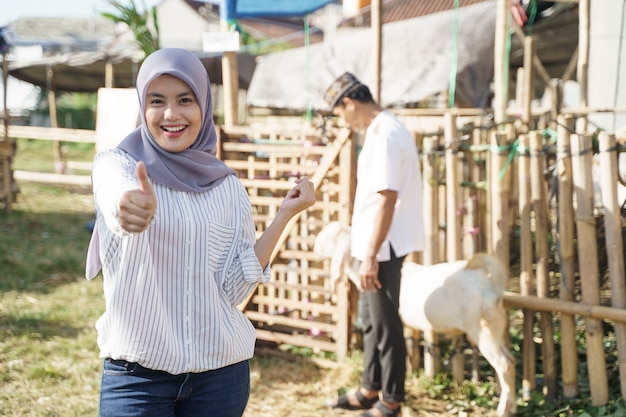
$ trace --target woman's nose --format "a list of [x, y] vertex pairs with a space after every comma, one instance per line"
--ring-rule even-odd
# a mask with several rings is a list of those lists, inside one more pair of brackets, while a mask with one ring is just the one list
[[176, 106], [172, 105], [169, 105], [165, 110], [164, 114], [164, 118], [167, 120], [175, 120], [179, 117], [179, 112]]

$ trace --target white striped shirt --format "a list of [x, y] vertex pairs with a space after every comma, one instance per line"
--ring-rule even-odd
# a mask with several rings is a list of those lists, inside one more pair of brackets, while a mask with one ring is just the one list
[[217, 369], [252, 357], [255, 343], [255, 328], [237, 307], [253, 290], [257, 282], [268, 282], [269, 268], [262, 269], [254, 251], [256, 237], [249, 195], [237, 177], [230, 175], [210, 191], [198, 193], [180, 192], [153, 182], [158, 204], [151, 226], [142, 233], [130, 234], [122, 230], [117, 219], [118, 203], [124, 192], [138, 188], [136, 173], [137, 161], [121, 150], [113, 149], [99, 153], [94, 162], [92, 176], [97, 225], [100, 237], [100, 256], [104, 278], [105, 312], [96, 324], [100, 356], [136, 362], [147, 368], [177, 374]]

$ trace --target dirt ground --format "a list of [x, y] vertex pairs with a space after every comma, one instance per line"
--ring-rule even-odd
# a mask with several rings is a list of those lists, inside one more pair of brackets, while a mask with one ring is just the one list
[[[251, 397], [244, 417], [358, 417], [359, 411], [334, 410], [326, 406], [327, 401], [333, 399], [339, 394], [355, 389], [360, 379], [360, 371], [357, 363], [352, 362], [340, 365], [334, 362], [323, 362], [285, 355], [277, 356], [266, 350], [256, 354], [251, 365]], [[407, 401], [402, 410], [402, 417], [458, 416], [463, 417], [495, 417], [495, 411], [459, 400], [435, 400], [430, 398], [428, 392], [419, 385], [418, 377], [406, 379]]]

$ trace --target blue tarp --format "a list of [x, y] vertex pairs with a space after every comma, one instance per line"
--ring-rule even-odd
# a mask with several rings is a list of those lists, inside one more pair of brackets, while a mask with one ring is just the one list
[[236, 16], [228, 16], [232, 18], [271, 17], [301, 17], [311, 13], [331, 3], [337, 2], [334, 0], [222, 0], [228, 3], [232, 2], [236, 5], [235, 10]]

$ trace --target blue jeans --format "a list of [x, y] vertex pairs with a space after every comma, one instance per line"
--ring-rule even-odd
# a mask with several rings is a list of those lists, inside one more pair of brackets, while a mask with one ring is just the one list
[[241, 417], [248, 401], [250, 392], [250, 373], [249, 362], [245, 361], [219, 369], [200, 373], [191, 373], [172, 375], [166, 372], [151, 370], [136, 363], [131, 363], [121, 360], [104, 359], [99, 416], [105, 417]]

